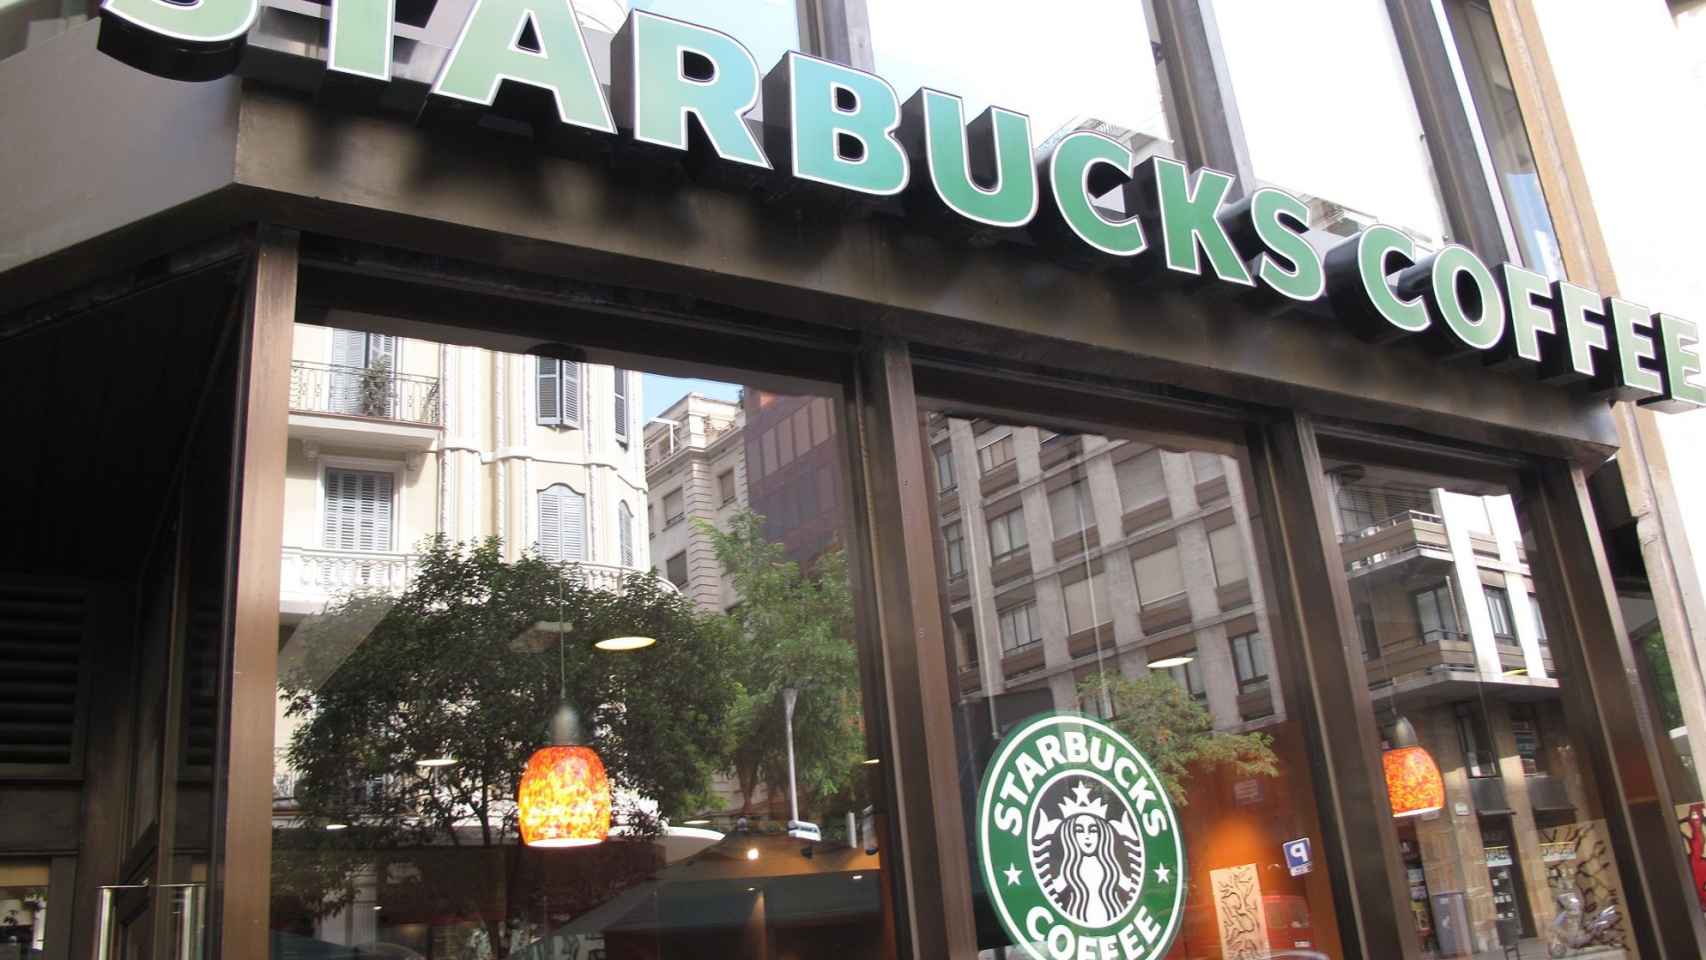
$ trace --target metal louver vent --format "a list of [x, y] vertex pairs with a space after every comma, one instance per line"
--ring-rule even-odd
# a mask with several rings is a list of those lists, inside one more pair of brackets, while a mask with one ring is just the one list
[[182, 775], [203, 776], [210, 774], [216, 744], [221, 614], [216, 597], [210, 598], [203, 596], [200, 603], [192, 602], [185, 647], [186, 664], [182, 726], [184, 739], [181, 757]]
[[84, 641], [87, 594], [79, 587], [0, 583], [0, 776], [47, 776], [75, 774], [80, 759], [79, 719], [83, 708]]

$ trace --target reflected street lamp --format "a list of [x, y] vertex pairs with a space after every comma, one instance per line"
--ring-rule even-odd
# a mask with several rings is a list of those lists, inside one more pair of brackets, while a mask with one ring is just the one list
[[796, 783], [795, 758], [792, 725], [799, 690], [791, 685], [783, 689], [785, 716], [785, 733], [788, 768], [788, 793], [790, 817], [790, 831], [799, 820]]

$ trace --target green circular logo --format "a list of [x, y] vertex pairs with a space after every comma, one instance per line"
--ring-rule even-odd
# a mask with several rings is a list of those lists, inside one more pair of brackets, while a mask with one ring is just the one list
[[1184, 843], [1175, 813], [1150, 764], [1125, 737], [1101, 721], [1081, 714], [1064, 712], [1036, 716], [1019, 724], [1003, 739], [985, 773], [979, 793], [977, 839], [984, 880], [993, 905], [1011, 939], [1035, 960], [1073, 960], [1083, 957], [1154, 960], [1167, 952], [1181, 924], [1185, 887]]

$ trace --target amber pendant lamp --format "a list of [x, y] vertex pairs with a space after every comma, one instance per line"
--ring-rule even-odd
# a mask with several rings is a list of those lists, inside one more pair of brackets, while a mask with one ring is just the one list
[[611, 793], [606, 768], [596, 751], [587, 744], [579, 713], [569, 704], [566, 691], [565, 646], [562, 588], [560, 584], [558, 629], [559, 637], [559, 704], [549, 724], [550, 744], [535, 751], [526, 765], [518, 792], [519, 824], [523, 844], [536, 847], [572, 847], [599, 844], [609, 836], [611, 813]]
[[1442, 776], [1435, 760], [1420, 744], [1412, 724], [1405, 717], [1399, 717], [1395, 723], [1392, 744], [1383, 754], [1384, 771], [1392, 810], [1394, 817], [1411, 817], [1439, 811], [1445, 804], [1445, 790]]

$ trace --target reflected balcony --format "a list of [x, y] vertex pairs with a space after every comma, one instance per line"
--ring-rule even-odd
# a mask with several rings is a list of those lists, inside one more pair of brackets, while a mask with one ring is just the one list
[[293, 360], [289, 405], [289, 435], [311, 443], [322, 442], [417, 453], [431, 449], [443, 429], [443, 408], [439, 379], [431, 377], [394, 372], [379, 366], [367, 368]]
[[[394, 596], [403, 592], [413, 581], [419, 570], [420, 554], [398, 552], [351, 551], [285, 546], [283, 550], [281, 569], [281, 611], [288, 615], [303, 616], [321, 613], [331, 602], [354, 593], [375, 593]], [[650, 572], [611, 564], [579, 563], [570, 566], [571, 576], [592, 589], [619, 592], [624, 578], [634, 572]], [[666, 579], [656, 578], [664, 592], [679, 593], [679, 588]]]
[[1451, 570], [1453, 561], [1443, 520], [1440, 516], [1416, 511], [1403, 511], [1378, 523], [1345, 533], [1340, 538], [1342, 556], [1349, 576], [1355, 578], [1427, 579], [1442, 576]]

